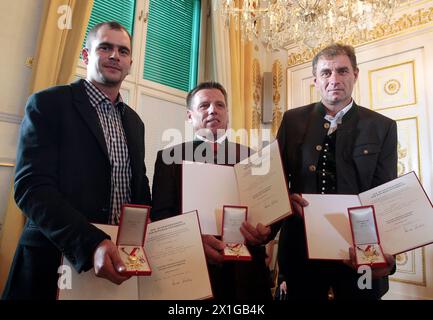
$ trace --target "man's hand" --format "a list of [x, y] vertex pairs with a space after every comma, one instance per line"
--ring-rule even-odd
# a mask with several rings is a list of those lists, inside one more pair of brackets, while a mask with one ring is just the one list
[[291, 203], [294, 210], [295, 215], [296, 215], [302, 218], [304, 217], [303, 214], [303, 207], [305, 207], [309, 204], [307, 200], [301, 197], [301, 195], [294, 193], [295, 194], [291, 194], [290, 197]]
[[94, 253], [93, 260], [94, 269], [96, 276], [107, 279], [112, 282], [119, 285], [126, 280], [131, 277], [119, 274], [127, 269], [126, 268], [119, 255], [116, 245], [110, 240], [106, 239], [101, 242], [96, 249]]
[[223, 255], [223, 251], [225, 246], [223, 242], [211, 235], [202, 235], [202, 239], [204, 247], [204, 249], [207, 261], [212, 264], [218, 264], [222, 263], [224, 259]]
[[[393, 269], [395, 264], [395, 260], [394, 256], [386, 254], [384, 254], [387, 265], [383, 267], [373, 268], [372, 269], [372, 275], [373, 279], [377, 279], [390, 275]], [[350, 260], [344, 260], [343, 262], [347, 265], [355, 270], [357, 270], [356, 263], [356, 258], [355, 253], [353, 248], [351, 247], [349, 250]]]
[[280, 291], [280, 296], [284, 295], [282, 294], [287, 294], [287, 286], [286, 281], [283, 281], [280, 285], [279, 287]]
[[269, 237], [271, 232], [271, 228], [260, 223], [258, 223], [255, 229], [251, 224], [246, 221], [244, 221], [241, 226], [240, 230], [246, 241], [248, 245], [260, 245], [265, 244], [269, 241]]

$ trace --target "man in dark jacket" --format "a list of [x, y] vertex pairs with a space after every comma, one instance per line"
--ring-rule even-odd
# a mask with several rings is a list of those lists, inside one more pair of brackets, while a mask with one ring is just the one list
[[[362, 290], [356, 285], [360, 275], [350, 263], [308, 260], [307, 253], [305, 231], [301, 207], [308, 204], [297, 193], [346, 194], [357, 194], [382, 184], [397, 177], [397, 131], [396, 122], [380, 114], [358, 106], [351, 97], [353, 88], [359, 72], [353, 47], [342, 45], [331, 45], [319, 52], [313, 60], [313, 72], [315, 84], [321, 95], [321, 102], [286, 111], [277, 136], [282, 156], [285, 173], [292, 195], [292, 201], [296, 214], [285, 220], [281, 229], [279, 241], [279, 268], [286, 281], [288, 299], [379, 299], [388, 289], [388, 276], [395, 268], [395, 262], [392, 256], [387, 255], [388, 267], [374, 270], [372, 289]], [[333, 244], [324, 242], [324, 247]]]
[[[228, 122], [228, 114], [227, 95], [225, 89], [219, 83], [211, 82], [205, 82], [200, 84], [187, 95], [187, 114], [195, 132], [195, 137], [193, 141], [187, 142], [159, 151], [155, 165], [153, 184], [152, 188], [153, 204], [151, 216], [152, 220], [157, 220], [181, 214], [182, 180], [182, 160], [215, 163], [222, 165], [234, 165], [249, 156], [249, 149], [245, 146], [228, 141], [226, 134]], [[238, 300], [270, 300], [269, 271], [265, 263], [266, 252], [263, 245], [269, 236], [270, 228], [259, 224], [254, 227], [245, 221], [241, 229], [253, 258], [252, 262], [223, 262], [223, 254], [224, 244], [219, 237], [212, 235], [203, 235], [202, 238], [209, 269], [212, 288], [215, 299]], [[203, 178], [203, 189], [212, 182]]]
[[93, 267], [97, 275], [118, 284], [129, 278], [121, 274], [125, 267], [120, 259], [116, 246], [105, 233], [94, 227], [91, 223], [118, 224], [122, 203], [150, 204], [150, 193], [144, 160], [144, 126], [138, 115], [122, 101], [119, 91], [122, 82], [129, 72], [131, 64], [131, 38], [126, 29], [116, 22], [97, 24], [89, 33], [86, 45], [82, 52], [83, 60], [87, 67], [87, 78], [68, 85], [55, 87], [36, 93], [29, 98], [19, 136], [15, 182], [15, 201], [28, 219], [19, 242], [3, 295], [4, 299], [56, 299], [58, 271], [63, 254], [78, 272], [87, 271]]

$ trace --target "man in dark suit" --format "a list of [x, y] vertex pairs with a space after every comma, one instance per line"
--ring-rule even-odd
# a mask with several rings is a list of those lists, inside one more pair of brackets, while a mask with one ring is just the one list
[[[248, 157], [250, 151], [247, 147], [227, 141], [226, 131], [228, 123], [228, 114], [227, 95], [225, 90], [220, 84], [213, 82], [205, 82], [200, 84], [187, 95], [187, 114], [195, 132], [195, 140], [184, 143], [159, 151], [156, 159], [152, 190], [153, 200], [151, 219], [157, 220], [181, 214], [181, 188], [182, 160], [232, 165]], [[218, 236], [208, 235], [202, 235], [214, 295], [216, 299], [271, 300], [269, 280], [269, 271], [265, 264], [266, 251], [262, 245], [269, 236], [270, 228], [259, 224], [255, 227], [245, 221], [240, 229], [245, 238], [253, 258], [252, 262], [223, 262], [222, 252], [225, 246]], [[213, 181], [207, 181], [203, 176], [203, 189]]]
[[[351, 252], [352, 261], [338, 262], [308, 260], [302, 211], [302, 207], [309, 204], [297, 193], [310, 193], [357, 194], [396, 178], [397, 174], [397, 133], [395, 121], [357, 105], [351, 97], [353, 88], [359, 72], [353, 47], [341, 45], [331, 45], [319, 52], [313, 60], [313, 72], [315, 85], [321, 95], [321, 102], [286, 111], [277, 136], [281, 149], [285, 173], [292, 195], [292, 201], [296, 214], [285, 220], [281, 228], [279, 244], [279, 262], [280, 272], [286, 280], [288, 297], [292, 299], [379, 299], [388, 289], [387, 275], [395, 270], [395, 262], [392, 256], [387, 255], [388, 267], [373, 270], [372, 289], [359, 290], [357, 283], [360, 276], [353, 265], [353, 252]], [[323, 243], [327, 246], [332, 243]]]
[[70, 261], [78, 272], [87, 271], [93, 267], [96, 275], [118, 284], [129, 278], [121, 274], [125, 267], [120, 258], [115, 245], [106, 234], [95, 227], [90, 223], [117, 224], [122, 204], [127, 203], [150, 204], [150, 191], [144, 163], [144, 126], [138, 115], [122, 101], [119, 91], [122, 82], [129, 72], [131, 64], [131, 38], [126, 29], [116, 22], [97, 24], [89, 33], [86, 45], [82, 52], [83, 61], [87, 66], [87, 78], [68, 85], [55, 87], [36, 93], [29, 98], [19, 136], [15, 182], [15, 200], [28, 219], [21, 236], [3, 295], [4, 299], [56, 299], [58, 271], [63, 254]]

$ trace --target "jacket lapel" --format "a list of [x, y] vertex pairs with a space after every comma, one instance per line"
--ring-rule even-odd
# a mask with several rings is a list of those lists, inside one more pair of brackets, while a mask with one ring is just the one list
[[358, 119], [358, 106], [354, 103], [352, 107], [349, 111], [343, 118], [342, 123], [338, 127], [337, 133], [337, 137], [336, 154], [342, 157], [346, 160], [351, 157], [351, 152], [354, 140], [354, 136], [355, 136]]
[[102, 151], [109, 160], [108, 151], [103, 132], [97, 113], [95, 109], [91, 104], [84, 87], [83, 80], [79, 80], [71, 84], [72, 91], [74, 103], [73, 103], [76, 108], [81, 115], [85, 123], [86, 123], [98, 142], [99, 146], [100, 146]]
[[336, 154], [338, 185], [337, 187], [340, 192], [351, 193], [357, 189], [357, 175], [352, 162], [352, 153], [354, 142], [356, 137], [358, 118], [359, 120], [358, 111], [359, 108], [354, 102], [352, 107], [349, 111], [343, 118], [342, 124], [338, 126], [336, 141]]

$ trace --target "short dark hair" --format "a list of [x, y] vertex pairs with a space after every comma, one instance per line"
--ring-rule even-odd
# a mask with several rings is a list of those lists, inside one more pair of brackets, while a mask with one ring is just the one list
[[192, 108], [191, 104], [193, 98], [196, 93], [202, 90], [207, 89], [216, 89], [220, 91], [223, 95], [225, 100], [225, 103], [228, 104], [227, 97], [227, 93], [225, 89], [220, 83], [211, 81], [207, 81], [209, 82], [203, 82], [199, 84], [189, 92], [186, 98], [186, 104], [188, 109], [191, 110]]
[[349, 45], [345, 45], [337, 43], [335, 43], [326, 47], [318, 52], [313, 59], [312, 63], [313, 71], [313, 75], [316, 76], [316, 71], [318, 60], [322, 57], [329, 57], [331, 58], [340, 55], [346, 55], [349, 59], [354, 70], [358, 69], [357, 65], [357, 61], [354, 48], [353, 47]]
[[89, 30], [86, 41], [85, 47], [90, 50], [91, 48], [91, 44], [97, 33], [99, 29], [105, 26], [108, 26], [111, 30], [115, 30], [124, 31], [127, 33], [130, 40], [130, 45], [132, 49], [132, 38], [129, 32], [124, 26], [119, 23], [115, 21], [109, 21], [107, 22], [102, 22], [95, 25]]

